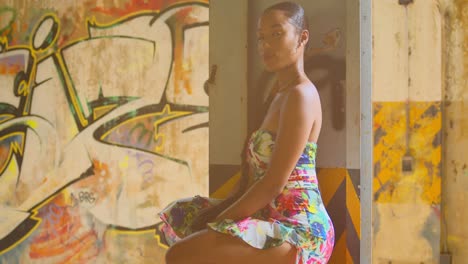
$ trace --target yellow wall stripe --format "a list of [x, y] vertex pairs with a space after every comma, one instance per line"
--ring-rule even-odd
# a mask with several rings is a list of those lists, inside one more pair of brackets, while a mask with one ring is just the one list
[[361, 239], [360, 224], [360, 201], [354, 188], [351, 180], [347, 174], [346, 183], [346, 205], [347, 209], [352, 221], [352, 223], [355, 229], [359, 239]]

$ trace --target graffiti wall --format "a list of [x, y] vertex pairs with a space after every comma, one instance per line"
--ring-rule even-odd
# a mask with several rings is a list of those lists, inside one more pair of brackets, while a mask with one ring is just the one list
[[165, 249], [154, 230], [159, 222], [156, 213], [175, 198], [208, 193], [208, 97], [203, 85], [208, 76], [208, 1], [144, 0], [52, 1], [39, 1], [4, 1], [0, 9], [0, 263], [74, 263], [78, 262], [133, 263], [158, 263]]

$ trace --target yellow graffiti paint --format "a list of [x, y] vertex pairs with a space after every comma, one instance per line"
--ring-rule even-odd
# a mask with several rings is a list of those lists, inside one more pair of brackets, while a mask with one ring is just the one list
[[22, 132], [15, 132], [6, 135], [2, 137], [0, 137], [0, 142], [7, 139], [12, 137], [19, 136], [20, 138], [20, 143], [16, 142], [12, 142], [10, 145], [9, 151], [6, 158], [4, 163], [0, 168], [0, 175], [4, 172], [7, 165], [10, 161], [14, 153], [17, 153], [21, 155], [23, 154], [24, 146], [24, 133]]
[[127, 169], [129, 165], [129, 158], [128, 156], [124, 156], [126, 157], [121, 161], [119, 161], [119, 168], [123, 170], [123, 169]]
[[115, 237], [123, 235], [137, 236], [147, 234], [152, 234], [156, 241], [158, 246], [163, 248], [168, 250], [168, 246], [162, 243], [161, 240], [160, 236], [155, 233], [155, 229], [153, 228], [144, 229], [138, 230], [127, 230], [111, 228], [107, 230], [107, 231], [110, 236]]
[[9, 120], [15, 117], [14, 115], [10, 114], [0, 114], [0, 124]]
[[77, 114], [79, 121], [82, 127], [86, 127], [88, 124], [88, 120], [86, 119], [82, 110], [82, 108], [75, 90], [73, 84], [71, 77], [66, 67], [62, 54], [62, 49], [61, 49], [55, 54], [60, 70], [61, 70], [64, 82], [63, 84], [66, 88], [70, 97], [71, 101], [72, 104], [76, 114]]
[[14, 197], [14, 193], [15, 191], [14, 186], [15, 186], [19, 176], [19, 166], [17, 161], [14, 157], [7, 162], [7, 163], [5, 171], [2, 171], [0, 179], [0, 196], [2, 200], [6, 198], [5, 197], [9, 198], [10, 197]]
[[413, 171], [409, 173], [402, 173], [402, 159], [406, 152], [406, 102], [382, 102], [374, 104], [374, 180], [373, 184], [375, 196], [378, 202], [406, 203], [421, 200], [429, 204], [439, 204], [441, 188], [440, 170], [441, 154], [441, 126], [442, 122], [440, 102], [410, 102], [409, 119], [409, 145], [410, 153], [414, 158]]
[[[179, 117], [191, 114], [193, 112], [177, 111], [173, 112], [170, 108], [170, 105], [165, 105], [162, 112], [156, 114], [156, 116], [162, 116], [158, 120], [154, 122], [153, 127], [154, 125], [154, 131], [158, 131], [160, 125], [170, 120], [179, 118]], [[164, 137], [163, 133], [155, 132], [154, 139], [157, 143], [158, 141], [160, 143], [155, 147], [155, 151], [158, 152], [162, 150], [163, 149], [165, 136]]]
[[93, 119], [96, 120], [104, 115], [114, 109], [119, 105], [115, 104], [109, 104], [111, 105], [106, 105], [95, 107], [94, 106], [93, 113]]

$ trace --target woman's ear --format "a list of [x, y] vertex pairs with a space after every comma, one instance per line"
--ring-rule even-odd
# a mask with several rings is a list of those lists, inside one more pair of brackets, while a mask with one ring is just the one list
[[308, 42], [309, 38], [309, 31], [307, 30], [303, 30], [300, 37], [300, 41], [301, 45], [305, 45]]

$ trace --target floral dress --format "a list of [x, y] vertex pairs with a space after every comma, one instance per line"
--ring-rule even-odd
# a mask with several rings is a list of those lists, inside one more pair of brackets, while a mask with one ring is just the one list
[[[237, 237], [256, 248], [265, 249], [278, 246], [287, 241], [297, 248], [296, 264], [327, 263], [333, 250], [335, 237], [333, 225], [322, 201], [315, 170], [315, 160], [317, 147], [316, 143], [308, 142], [305, 147], [282, 192], [268, 204], [249, 217], [235, 221], [229, 219], [208, 223], [209, 228], [219, 232]], [[162, 228], [166, 241], [171, 245], [183, 237], [192, 233], [190, 229], [190, 223], [199, 210], [220, 202], [219, 200], [197, 196], [191, 198], [181, 199], [170, 204], [159, 214], [164, 223]], [[248, 143], [247, 156], [249, 162], [253, 169], [251, 183], [263, 177], [268, 167], [274, 145], [274, 134], [266, 130], [256, 130], [251, 136]]]

